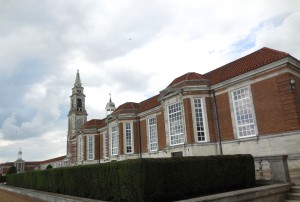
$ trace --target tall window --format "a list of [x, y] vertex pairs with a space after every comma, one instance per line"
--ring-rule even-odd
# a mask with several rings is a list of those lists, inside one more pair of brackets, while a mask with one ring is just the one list
[[84, 137], [80, 136], [78, 138], [78, 161], [82, 161], [83, 159], [83, 138]]
[[118, 136], [118, 132], [116, 124], [115, 126], [112, 126], [110, 131], [111, 135], [110, 133], [111, 137], [111, 155], [118, 155], [118, 151], [119, 145], [118, 140], [119, 142]]
[[125, 123], [125, 143], [126, 147], [125, 149], [126, 153], [130, 153], [134, 152], [132, 150], [132, 132], [131, 123]]
[[88, 155], [88, 160], [94, 160], [94, 136], [88, 136], [88, 149], [87, 147], [88, 151], [87, 153]]
[[182, 108], [180, 103], [174, 103], [176, 104], [169, 105], [168, 108], [169, 127], [169, 132], [170, 144], [171, 146], [176, 145], [182, 144], [184, 143], [183, 132], [183, 125]]
[[148, 121], [148, 129], [149, 143], [149, 147], [150, 151], [157, 151], [158, 146], [157, 143], [158, 143], [157, 138], [157, 129], [156, 118], [149, 118]]
[[239, 89], [232, 91], [232, 98], [234, 111], [237, 130], [237, 136], [240, 138], [252, 136], [256, 136], [255, 127], [253, 113], [253, 106], [250, 97], [249, 87], [244, 87]]
[[109, 144], [108, 139], [108, 135], [106, 132], [104, 135], [104, 148], [103, 146], [104, 150], [104, 159], [107, 159], [109, 155], [108, 144]]
[[203, 111], [203, 107], [202, 100], [200, 98], [197, 98], [195, 99], [194, 100], [195, 119], [196, 127], [197, 138], [198, 142], [205, 142], [206, 140], [204, 121]]

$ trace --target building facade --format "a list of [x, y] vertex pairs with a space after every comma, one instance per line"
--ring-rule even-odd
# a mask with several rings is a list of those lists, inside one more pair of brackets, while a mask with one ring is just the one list
[[[67, 155], [62, 157], [47, 160], [39, 163], [36, 169], [45, 169], [49, 163], [54, 167], [60, 167], [85, 164], [91, 164], [140, 158], [153, 158], [187, 156], [199, 156], [227, 154], [251, 154], [255, 156], [282, 155], [289, 155], [289, 168], [300, 168], [300, 61], [287, 53], [267, 48], [263, 48], [259, 50], [202, 75], [194, 72], [187, 73], [174, 79], [167, 87], [152, 97], [139, 103], [131, 102], [124, 103], [116, 108], [110, 97], [106, 107], [106, 117], [102, 119], [94, 119], [87, 121], [87, 112], [85, 108], [85, 96], [78, 71], [70, 99], [70, 110], [68, 116]], [[8, 165], [0, 164], [0, 170], [8, 169]]]
[[300, 151], [300, 64], [299, 60], [284, 52], [267, 48], [263, 48], [255, 52], [225, 65], [203, 75], [193, 72], [185, 74], [175, 79], [164, 89], [154, 96], [139, 103], [128, 102], [121, 105], [103, 119], [94, 119], [86, 122], [80, 129], [77, 140], [77, 164], [87, 164], [122, 160], [136, 158], [155, 158], [164, 157], [187, 156], [220, 155], [221, 149], [223, 154], [243, 154], [247, 153], [257, 156], [284, 154], [289, 155], [290, 167], [299, 167]]

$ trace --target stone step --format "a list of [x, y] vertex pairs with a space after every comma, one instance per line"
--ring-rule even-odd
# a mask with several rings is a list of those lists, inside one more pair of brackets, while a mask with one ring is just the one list
[[300, 193], [288, 193], [287, 195], [287, 199], [298, 200], [300, 201]]
[[300, 186], [295, 186], [291, 187], [291, 192], [294, 193], [300, 193]]

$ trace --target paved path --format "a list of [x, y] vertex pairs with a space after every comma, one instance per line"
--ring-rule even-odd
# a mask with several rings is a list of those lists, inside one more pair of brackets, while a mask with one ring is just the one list
[[35, 198], [34, 198], [19, 194], [16, 194], [13, 192], [8, 191], [0, 188], [0, 202], [30, 202], [28, 201], [33, 202], [41, 202], [43, 201]]

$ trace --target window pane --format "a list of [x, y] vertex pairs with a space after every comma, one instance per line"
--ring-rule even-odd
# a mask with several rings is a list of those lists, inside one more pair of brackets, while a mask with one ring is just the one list
[[88, 160], [93, 160], [94, 158], [94, 136], [88, 136]]
[[182, 144], [184, 143], [183, 134], [183, 128], [182, 113], [181, 103], [176, 103], [172, 105], [169, 105], [168, 108], [169, 126], [170, 144], [171, 145], [175, 145]]
[[157, 131], [156, 118], [152, 118], [148, 119], [148, 129], [149, 139], [149, 143], [150, 151], [157, 151], [157, 146], [158, 148], [157, 141]]
[[111, 129], [111, 155], [118, 155], [118, 146], [119, 148], [118, 140], [119, 142], [118, 138], [118, 135], [117, 126], [112, 126]]
[[108, 149], [108, 135], [106, 132], [104, 135], [104, 158], [107, 159], [109, 155], [108, 152], [109, 152]]
[[196, 126], [196, 130], [198, 141], [201, 142], [206, 141], [204, 128], [204, 124], [202, 108], [202, 103], [200, 98], [196, 98], [198, 99], [194, 99], [195, 116]]
[[233, 91], [232, 94], [233, 107], [235, 112], [235, 116], [237, 127], [237, 133], [238, 137], [242, 137], [255, 136], [255, 129], [253, 117], [253, 106], [251, 102], [250, 95], [250, 93], [248, 87], [246, 87]]
[[132, 153], [132, 133], [131, 124], [129, 123], [125, 123], [125, 143], [126, 147], [125, 149], [126, 153]]

